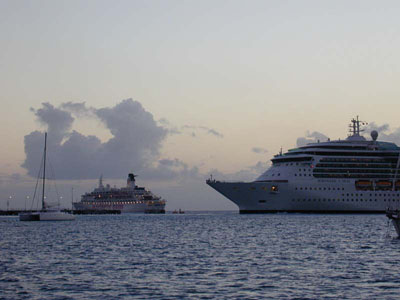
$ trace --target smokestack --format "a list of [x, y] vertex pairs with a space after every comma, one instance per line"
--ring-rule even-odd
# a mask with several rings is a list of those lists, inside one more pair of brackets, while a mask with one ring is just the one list
[[135, 182], [135, 178], [137, 175], [132, 174], [134, 173], [129, 173], [128, 176], [127, 183], [127, 187], [130, 188], [135, 188], [136, 186]]

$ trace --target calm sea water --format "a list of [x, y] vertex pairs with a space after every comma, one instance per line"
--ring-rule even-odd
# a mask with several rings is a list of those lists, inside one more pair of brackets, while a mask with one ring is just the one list
[[400, 240], [396, 239], [394, 230], [383, 215], [314, 215], [290, 214], [240, 215], [234, 212], [218, 213], [209, 212], [178, 215], [144, 215], [78, 216], [75, 222], [20, 222], [15, 217], [0, 217], [0, 299], [219, 299], [400, 299]]

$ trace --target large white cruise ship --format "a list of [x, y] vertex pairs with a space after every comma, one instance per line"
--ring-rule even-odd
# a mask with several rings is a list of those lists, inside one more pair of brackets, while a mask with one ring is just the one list
[[91, 192], [83, 194], [80, 202], [73, 203], [75, 210], [118, 210], [122, 213], [128, 212], [131, 213], [165, 213], [165, 205], [166, 201], [155, 195], [143, 187], [136, 186], [135, 179], [136, 175], [129, 173], [127, 181], [127, 186], [122, 188], [111, 188], [108, 184], [104, 187], [101, 176], [99, 180], [99, 186]]
[[358, 118], [351, 120], [350, 135], [344, 140], [336, 140], [313, 143], [275, 155], [272, 160], [272, 166], [253, 182], [224, 182], [209, 178], [206, 183], [236, 204], [241, 213], [298, 212], [333, 213], [383, 213], [389, 208], [400, 207], [400, 176], [399, 172], [400, 156], [400, 149], [396, 144], [387, 142], [377, 141], [378, 134], [375, 130], [371, 132], [371, 141], [361, 135], [361, 122]]

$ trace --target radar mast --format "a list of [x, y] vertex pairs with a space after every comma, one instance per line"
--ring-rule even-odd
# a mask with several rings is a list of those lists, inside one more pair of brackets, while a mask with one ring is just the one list
[[349, 136], [360, 136], [360, 132], [363, 132], [364, 130], [365, 129], [360, 129], [360, 124], [363, 125], [368, 125], [368, 123], [364, 121], [359, 120], [359, 116], [357, 116], [354, 120], [354, 117], [351, 121], [351, 123], [349, 126], [350, 129], [349, 130], [350, 133]]

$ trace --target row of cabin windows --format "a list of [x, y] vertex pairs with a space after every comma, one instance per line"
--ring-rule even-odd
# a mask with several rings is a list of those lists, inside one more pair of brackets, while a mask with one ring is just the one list
[[[392, 179], [394, 176], [395, 175], [371, 174], [349, 174], [351, 173], [343, 174], [332, 174], [328, 173], [324, 174], [319, 173], [315, 173], [312, 175], [316, 178], [363, 178], [380, 179], [384, 179], [388, 178]], [[400, 178], [400, 174], [398, 174], [397, 178]]]
[[315, 187], [313, 188], [311, 187], [295, 187], [295, 190], [304, 190], [302, 189], [307, 190], [344, 190], [344, 188], [326, 187], [317, 187], [319, 188]]
[[357, 162], [376, 163], [386, 163], [388, 162], [384, 159], [376, 158], [337, 158], [323, 158], [319, 161], [322, 162]]
[[[269, 188], [266, 186], [262, 186], [261, 189], [265, 191], [278, 192], [278, 187], [277, 185], [273, 185]], [[251, 190], [255, 191], [257, 187], [253, 186], [249, 188], [251, 189], [249, 190]], [[233, 190], [238, 190], [236, 191], [240, 190], [239, 187], [233, 187]]]
[[343, 173], [347, 174], [360, 173], [386, 173], [384, 174], [391, 173], [396, 173], [396, 170], [392, 169], [350, 169], [352, 168], [341, 169], [321, 168], [318, 167], [314, 169], [314, 173]]
[[398, 153], [382, 152], [351, 152], [353, 153], [345, 152], [338, 152], [318, 151], [298, 151], [300, 152], [296, 152], [296, 155], [302, 154], [309, 155], [331, 156], [353, 156], [357, 157], [368, 156], [374, 156], [378, 158], [379, 159], [383, 159], [380, 157], [386, 157], [390, 158], [397, 159], [398, 155]]
[[[282, 164], [278, 163], [274, 163], [273, 166], [290, 166], [294, 165], [299, 166], [299, 163], [292, 163], [288, 164], [290, 163]], [[302, 165], [301, 163], [300, 166]], [[310, 164], [305, 164], [308, 165]], [[300, 170], [301, 172], [301, 169]]]
[[[313, 175], [310, 173], [311, 174], [307, 174], [299, 173], [300, 174], [295, 173], [294, 176], [307, 176], [311, 177]], [[306, 171], [311, 172], [311, 170], [312, 169], [299, 169], [299, 172], [308, 172]], [[280, 173], [275, 174], [274, 172], [273, 174], [270, 175], [273, 176], [280, 176]]]
[[[344, 187], [340, 188], [330, 187], [313, 187], [315, 188], [309, 187], [295, 187], [295, 190], [311, 190], [309, 191], [316, 190], [344, 190]], [[356, 194], [350, 193], [352, 194], [347, 193], [346, 196], [352, 196], [353, 198], [353, 195], [357, 197], [360, 196], [366, 195], [368, 193], [359, 193], [361, 194], [355, 193]], [[372, 198], [372, 196], [382, 196], [382, 194], [385, 198], [386, 194], [376, 193], [371, 193], [369, 194]], [[396, 195], [400, 197], [400, 193], [396, 192], [398, 193], [395, 193], [387, 194], [387, 196], [396, 196]], [[342, 196], [345, 196], [345, 194], [342, 194]]]
[[113, 205], [130, 204], [141, 204], [145, 202], [143, 201], [130, 201], [116, 202], [98, 201], [94, 202], [90, 201], [85, 201], [87, 202], [82, 202], [82, 204], [93, 205], [100, 205], [98, 206], [105, 205]]
[[296, 163], [298, 162], [294, 163], [288, 163], [274, 162], [273, 165], [276, 166], [291, 166], [295, 165], [297, 166], [302, 164], [300, 163]]
[[[378, 193], [380, 194], [374, 193], [376, 194], [370, 193], [369, 195], [370, 197], [375, 196], [375, 197], [377, 196], [381, 196], [379, 197], [383, 196], [386, 197], [386, 196], [390, 197], [391, 196], [398, 196], [399, 198], [400, 194], [399, 193], [395, 194], [397, 193], [389, 194], [382, 194]], [[346, 196], [349, 197], [349, 196], [353, 197], [353, 194], [348, 194], [347, 192]], [[357, 198], [359, 194], [355, 193], [357, 194], [354, 194]], [[360, 196], [365, 196], [362, 194], [360, 194]], [[345, 196], [345, 194], [342, 194], [342, 196]], [[366, 192], [365, 195], [367, 194]]]
[[[344, 201], [349, 202], [371, 202], [375, 201], [375, 202], [379, 201], [375, 198], [373, 199], [352, 199], [354, 198], [348, 199], [350, 198], [344, 199], [339, 199], [327, 198], [309, 199], [301, 199], [297, 198], [299, 199], [292, 199], [292, 201], [299, 201], [297, 202], [303, 201], [303, 202], [307, 201], [312, 202], [310, 201], [317, 202], [336, 202]], [[399, 202], [400, 200], [400, 199], [392, 199], [388, 198], [390, 199], [383, 199], [384, 202], [389, 202], [391, 201], [396, 202], [394, 201]]]
[[395, 169], [397, 165], [398, 164], [392, 163], [394, 164], [389, 163], [383, 164], [374, 164], [366, 163], [362, 164], [358, 163], [359, 164], [350, 163], [346, 164], [330, 163], [319, 163], [315, 165], [318, 169], [320, 167], [325, 167], [344, 168], [386, 168]]

